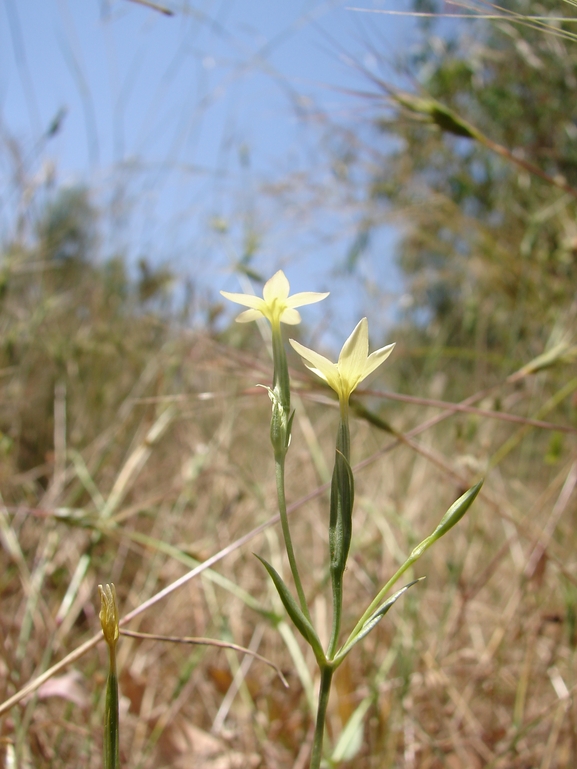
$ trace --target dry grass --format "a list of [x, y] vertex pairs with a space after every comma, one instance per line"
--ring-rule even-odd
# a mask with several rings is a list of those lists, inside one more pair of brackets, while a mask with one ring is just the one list
[[[329, 710], [328, 735], [334, 743], [359, 705], [364, 713], [355, 756], [339, 766], [418, 769], [552, 769], [577, 765], [577, 712], [574, 698], [577, 589], [576, 537], [577, 431], [562, 435], [494, 418], [425, 405], [394, 403], [373, 395], [363, 401], [408, 437], [401, 440], [359, 419], [353, 427], [352, 461], [365, 464], [358, 472], [353, 546], [345, 586], [345, 628], [351, 625], [401, 559], [431, 529], [458, 494], [489, 469], [482, 494], [460, 525], [420, 560], [414, 574], [428, 579], [413, 588], [338, 671]], [[7, 457], [0, 476], [5, 505], [0, 511], [2, 551], [0, 697], [2, 702], [99, 632], [97, 583], [115, 581], [122, 617], [221, 550], [274, 517], [276, 508], [268, 434], [269, 404], [265, 392], [252, 386], [270, 379], [268, 360], [221, 346], [203, 335], [186, 336], [159, 349], [132, 382], [109, 424], [86, 445], [71, 450], [66, 390], [54, 389], [53, 450], [44, 467], [18, 474]], [[284, 619], [281, 605], [253, 550], [283, 568], [279, 527], [270, 526], [135, 618], [127, 626], [141, 632], [215, 637], [247, 646], [281, 665], [291, 685], [287, 692], [271, 668], [235, 652], [122, 638], [118, 648], [121, 689], [121, 756], [126, 767], [234, 767], [305, 768], [312, 736], [309, 703], [313, 659]], [[2, 716], [1, 737], [6, 767], [100, 767], [106, 656], [104, 644], [96, 645]], [[315, 622], [323, 634], [330, 625], [327, 579], [327, 507], [322, 485], [328, 480], [337, 414], [300, 371], [294, 372], [301, 389], [286, 473], [293, 534]], [[468, 400], [481, 408], [575, 425], [575, 390], [564, 369], [491, 384], [491, 389]], [[437, 376], [420, 395], [440, 399], [451, 384]], [[543, 403], [565, 386], [565, 399], [544, 414]], [[88, 418], [76, 404], [76, 418]]]

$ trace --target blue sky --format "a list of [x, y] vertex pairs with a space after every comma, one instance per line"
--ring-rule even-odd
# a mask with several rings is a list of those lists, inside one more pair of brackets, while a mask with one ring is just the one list
[[[369, 86], [352, 64], [353, 59], [369, 69], [376, 68], [375, 50], [385, 63], [416, 39], [411, 18], [357, 13], [344, 2], [270, 0], [164, 1], [175, 14], [169, 17], [128, 0], [3, 0], [0, 8], [0, 138], [17, 140], [27, 177], [40, 186], [51, 168], [59, 185], [87, 183], [103, 213], [104, 253], [122, 250], [132, 262], [142, 256], [155, 263], [165, 263], [191, 277], [202, 292], [239, 289], [232, 270], [250, 242], [257, 245], [254, 266], [266, 277], [282, 266], [296, 290], [332, 290], [331, 315], [344, 314], [351, 328], [361, 314], [378, 314], [377, 326], [382, 326], [393, 305], [371, 297], [365, 286], [373, 282], [398, 294], [401, 285], [392, 260], [395, 230], [383, 226], [356, 278], [338, 272], [353, 241], [361, 210], [362, 186], [348, 199], [336, 179], [327, 148], [334, 141], [331, 124], [356, 130], [368, 104], [349, 92]], [[409, 5], [367, 1], [364, 8], [405, 8]], [[57, 134], [44, 138], [57, 115], [63, 116]], [[7, 186], [0, 190], [0, 204], [10, 199]]]

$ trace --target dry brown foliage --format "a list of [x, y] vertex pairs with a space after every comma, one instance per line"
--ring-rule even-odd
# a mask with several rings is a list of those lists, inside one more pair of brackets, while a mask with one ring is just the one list
[[[480, 475], [488, 474], [482, 494], [464, 520], [417, 564], [415, 576], [428, 575], [393, 610], [338, 671], [329, 712], [328, 734], [333, 745], [360, 704], [365, 710], [355, 756], [341, 766], [417, 769], [567, 767], [577, 763], [575, 688], [577, 573], [575, 554], [577, 443], [570, 403], [577, 387], [563, 368], [497, 382], [480, 394], [471, 392], [463, 411], [429, 406], [358, 395], [374, 412], [382, 410], [400, 438], [359, 419], [353, 428], [353, 461], [359, 463], [352, 553], [346, 581], [344, 626], [348, 627], [419, 538], [429, 533], [450, 503]], [[115, 418], [85, 446], [70, 448], [66, 390], [54, 388], [53, 451], [41, 469], [17, 473], [4, 459], [1, 512], [1, 699], [5, 701], [98, 632], [97, 582], [115, 581], [123, 617], [199, 564], [275, 516], [275, 492], [268, 438], [269, 398], [253, 384], [270, 379], [268, 360], [225, 346], [204, 335], [184, 333], [154, 351], [117, 406]], [[126, 767], [306, 767], [312, 732], [307, 690], [313, 659], [284, 619], [281, 605], [252, 550], [283, 567], [279, 528], [270, 526], [133, 619], [126, 627], [147, 633], [212, 637], [245, 645], [281, 665], [291, 685], [287, 692], [271, 668], [233, 651], [122, 638], [118, 647], [121, 690], [121, 755]], [[94, 642], [91, 649], [3, 714], [1, 729], [6, 767], [14, 755], [21, 767], [100, 766], [106, 650]], [[299, 369], [293, 373], [299, 393], [287, 478], [292, 530], [315, 622], [321, 630], [331, 623], [327, 591], [326, 492], [337, 414]], [[501, 420], [495, 410], [564, 424], [570, 430], [551, 449], [551, 430]], [[422, 395], [440, 400], [447, 383], [440, 374]], [[466, 405], [484, 409], [485, 416], [467, 412]], [[547, 401], [557, 392], [560, 406]]]

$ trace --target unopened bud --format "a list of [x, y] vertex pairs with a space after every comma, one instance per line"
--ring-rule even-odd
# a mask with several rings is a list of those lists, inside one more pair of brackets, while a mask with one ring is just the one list
[[101, 600], [101, 609], [99, 615], [103, 633], [107, 644], [111, 647], [115, 646], [119, 636], [119, 621], [115, 587], [113, 583], [98, 586]]

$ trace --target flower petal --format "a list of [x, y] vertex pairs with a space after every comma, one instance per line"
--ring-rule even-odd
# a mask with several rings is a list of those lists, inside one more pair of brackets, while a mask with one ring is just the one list
[[396, 343], [392, 343], [370, 354], [366, 362], [364, 372], [360, 381], [364, 380], [371, 373], [387, 359], [392, 352]]
[[318, 376], [324, 379], [339, 395], [341, 382], [337, 366], [329, 360], [320, 354], [306, 347], [292, 339], [289, 339], [290, 344], [295, 350], [304, 360], [306, 366]]
[[236, 322], [241, 323], [245, 323], [261, 319], [263, 317], [263, 313], [256, 309], [250, 309], [240, 313], [236, 318]]
[[295, 325], [300, 324], [301, 320], [300, 313], [296, 309], [288, 307], [281, 313], [280, 318], [280, 322], [284, 323], [288, 325]]
[[263, 299], [253, 295], [238, 293], [233, 293], [224, 291], [220, 291], [221, 295], [233, 302], [249, 307], [260, 310], [264, 304]]
[[323, 372], [316, 368], [311, 364], [306, 361], [303, 360], [304, 365], [313, 373], [321, 379], [328, 384], [328, 381], [326, 377], [323, 373]]
[[344, 344], [339, 356], [338, 367], [344, 386], [347, 388], [350, 394], [362, 379], [368, 356], [368, 323], [366, 318], [362, 318], [357, 325], [352, 333]]
[[289, 293], [290, 287], [289, 282], [282, 270], [278, 270], [265, 284], [263, 288], [263, 298], [265, 302], [270, 305], [274, 304], [274, 300], [281, 300], [282, 304], [285, 304]]
[[321, 301], [329, 295], [329, 292], [324, 293], [314, 292], [301, 292], [287, 298], [286, 303], [288, 307], [298, 307], [307, 305]]

